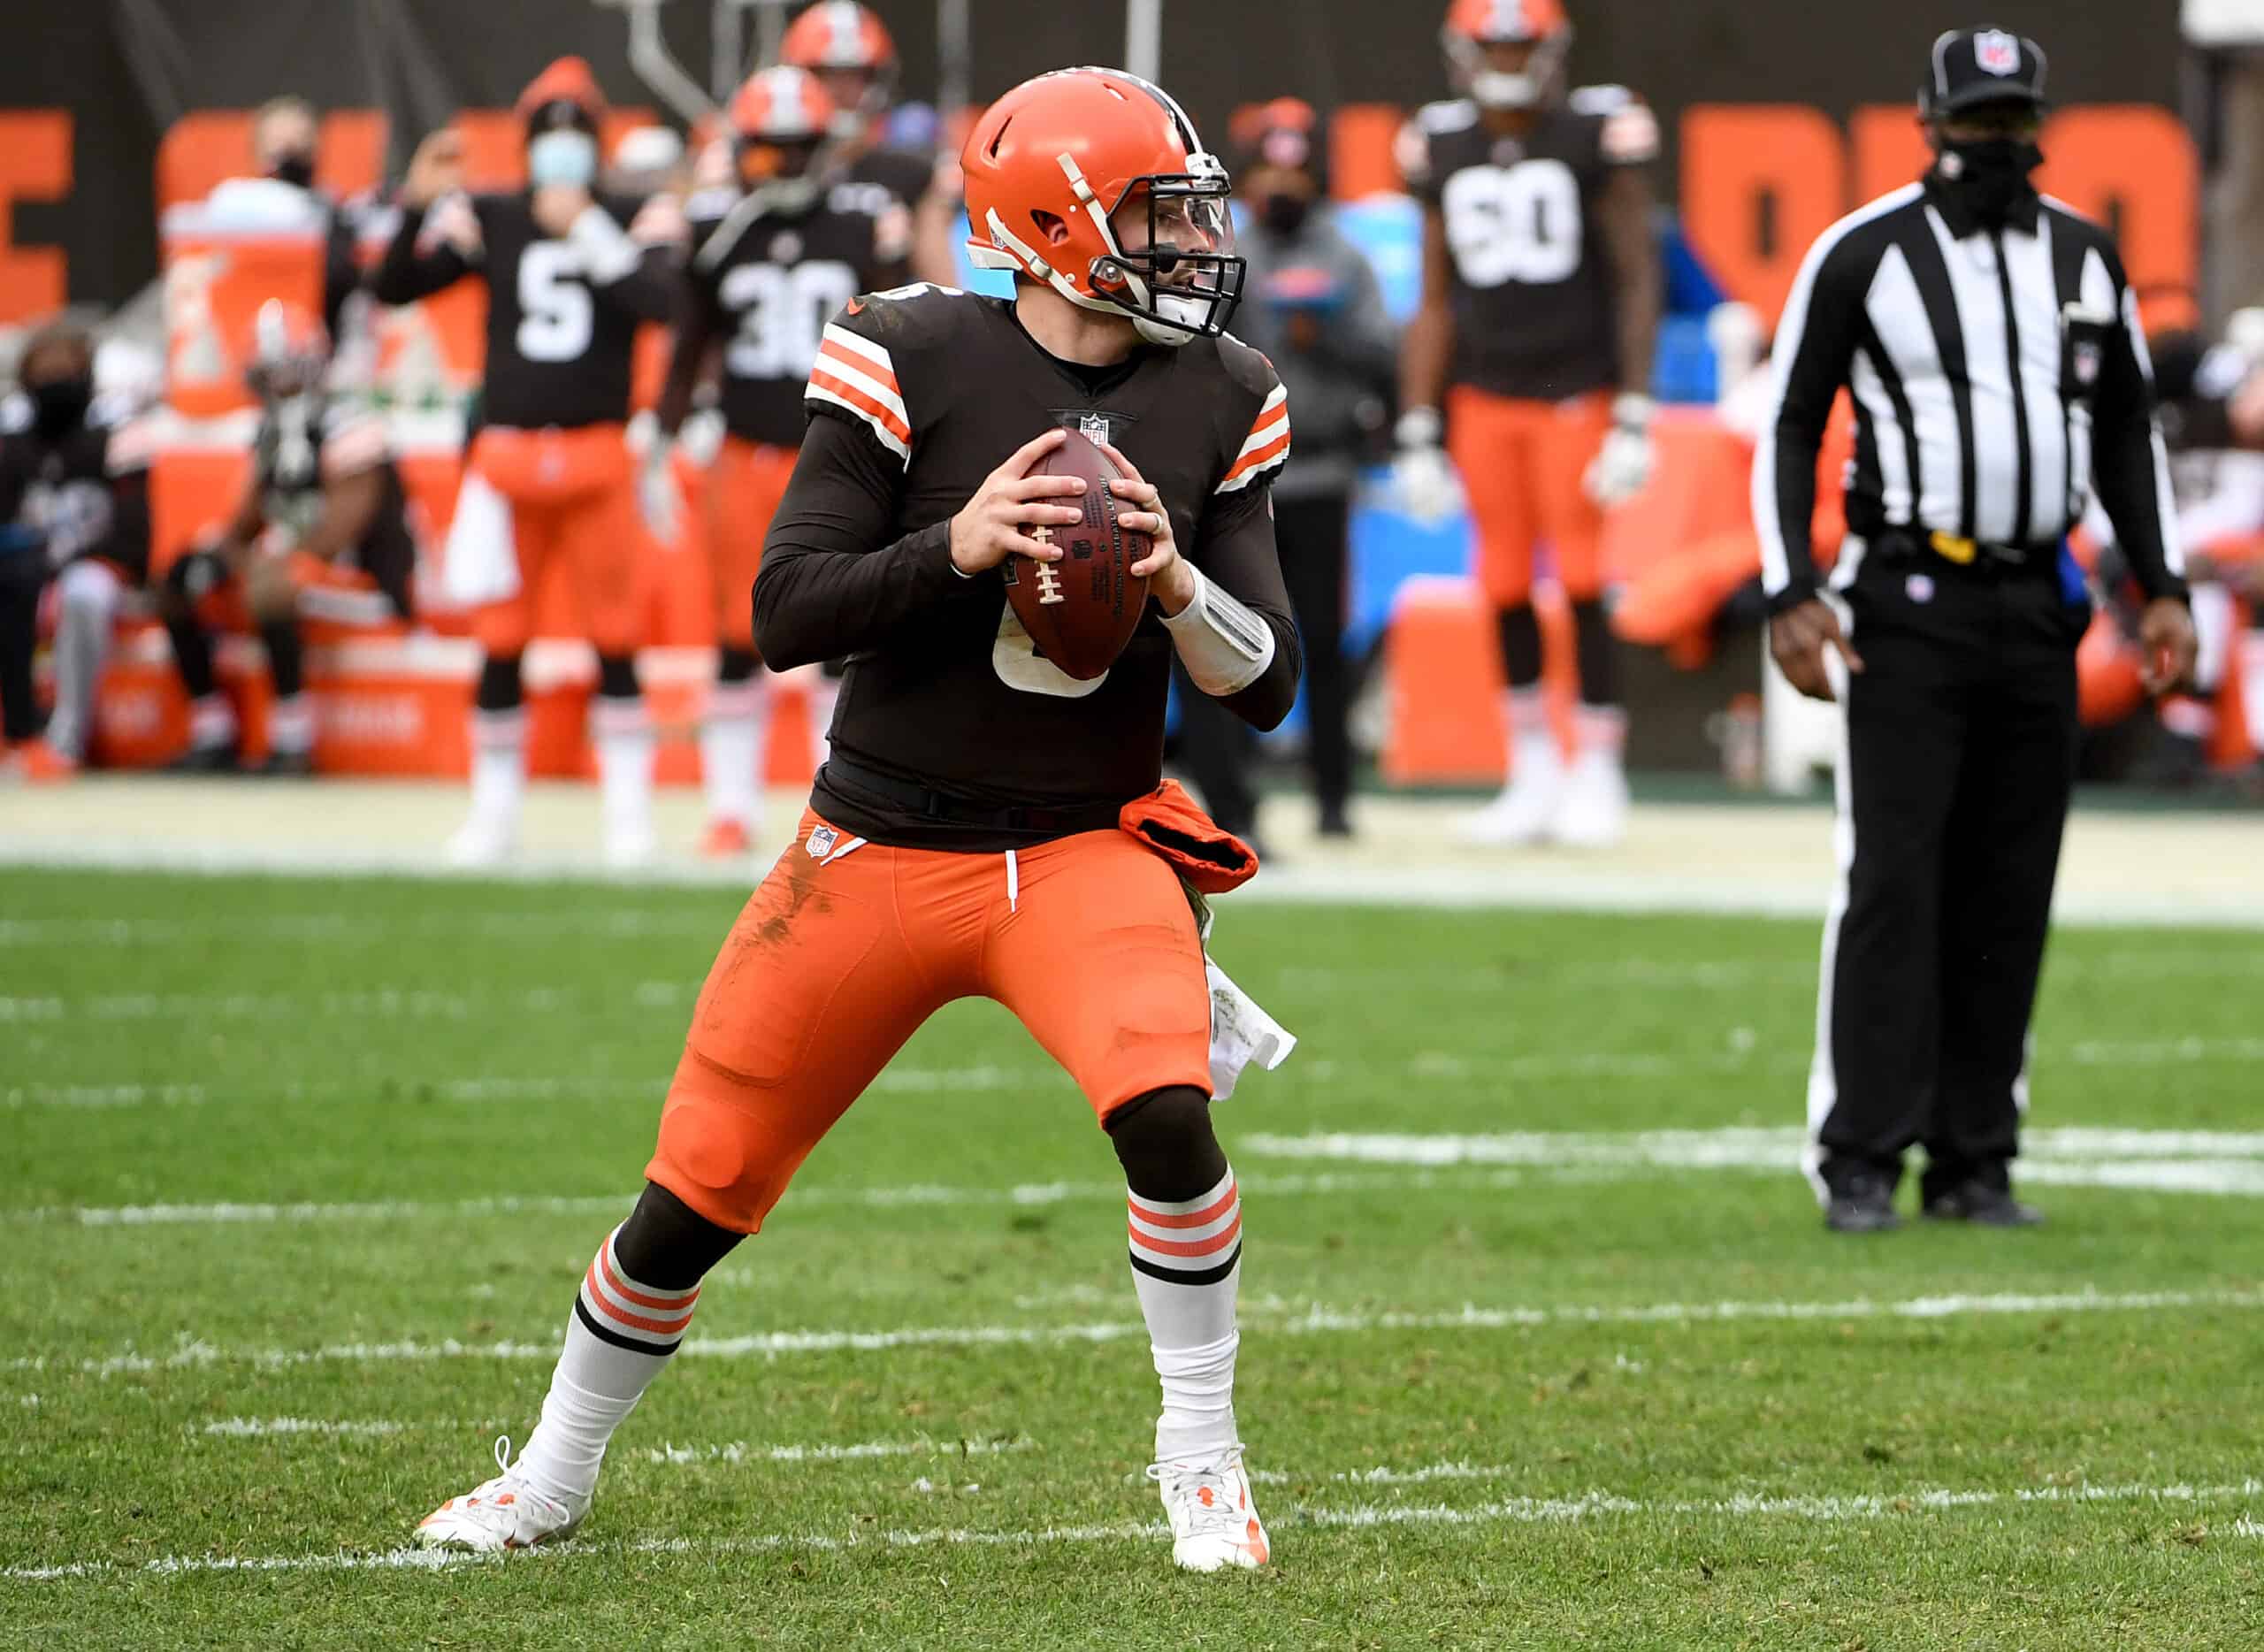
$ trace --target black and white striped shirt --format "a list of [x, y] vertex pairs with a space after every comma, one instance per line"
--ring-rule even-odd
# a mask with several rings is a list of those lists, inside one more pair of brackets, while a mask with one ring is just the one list
[[1857, 422], [1856, 454], [1847, 479], [1848, 532], [1858, 541], [1894, 527], [2047, 553], [2080, 521], [2094, 488], [2147, 595], [2181, 594], [2184, 587], [2164, 447], [2153, 416], [2150, 368], [2135, 303], [2111, 237], [2059, 202], [2042, 198], [1999, 229], [1973, 220], [1946, 191], [1916, 183], [1874, 201], [1826, 230], [1806, 256], [1781, 317], [1774, 355], [1777, 393], [1756, 451], [1751, 493], [1772, 608], [1781, 611], [1818, 589], [1809, 540], [1817, 450], [1839, 389], [1850, 388]]

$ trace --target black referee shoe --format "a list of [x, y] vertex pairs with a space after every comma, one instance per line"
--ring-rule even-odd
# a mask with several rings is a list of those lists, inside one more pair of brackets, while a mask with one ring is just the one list
[[1882, 1178], [1868, 1175], [1850, 1176], [1843, 1187], [1832, 1192], [1825, 1208], [1825, 1224], [1831, 1231], [1850, 1234], [1864, 1234], [1890, 1231], [1901, 1227], [1901, 1220], [1893, 1206], [1892, 1186]]
[[1999, 1228], [2021, 1228], [2039, 1225], [2045, 1220], [2042, 1212], [2016, 1199], [2008, 1189], [1996, 1187], [1975, 1179], [1925, 1198], [1923, 1213], [1929, 1220], [1960, 1220], [1981, 1226]]

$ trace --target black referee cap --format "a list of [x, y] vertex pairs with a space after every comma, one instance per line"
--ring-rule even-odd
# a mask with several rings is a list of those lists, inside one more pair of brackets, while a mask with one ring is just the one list
[[1928, 80], [1919, 94], [1920, 112], [1930, 119], [1946, 116], [1980, 105], [2012, 101], [2043, 106], [2046, 57], [2034, 41], [1993, 27], [1948, 31], [1936, 39], [1931, 50]]

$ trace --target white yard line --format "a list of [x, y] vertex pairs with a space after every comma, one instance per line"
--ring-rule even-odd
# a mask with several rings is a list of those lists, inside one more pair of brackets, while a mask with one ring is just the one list
[[[116, 1207], [35, 1207], [0, 1212], [0, 1222], [70, 1224], [93, 1228], [141, 1228], [152, 1226], [324, 1223], [403, 1220], [442, 1220], [525, 1213], [574, 1215], [623, 1213], [635, 1200], [632, 1187], [615, 1193], [570, 1197], [505, 1196], [451, 1201], [388, 1200], [352, 1202], [161, 1204]], [[1036, 1182], [994, 1187], [911, 1184], [870, 1187], [795, 1187], [781, 1212], [830, 1207], [882, 1208], [960, 1205], [1033, 1207], [1085, 1201], [1121, 1204], [1126, 1192], [1121, 1181]], [[1247, 1178], [1241, 1184], [1253, 1197], [1327, 1196], [1350, 1192], [1497, 1189], [1521, 1185], [1528, 1179], [1514, 1171], [1447, 1173], [1391, 1171], [1352, 1171]]]
[[509, 1014], [585, 1013], [593, 1008], [672, 1009], [691, 1000], [697, 984], [648, 980], [593, 988], [532, 988], [505, 993], [408, 986], [380, 986], [348, 991], [208, 993], [146, 993], [0, 997], [0, 1024], [265, 1019], [304, 1020], [339, 1017], [373, 1021], [435, 1019], [466, 1021]]
[[[449, 1079], [332, 1080], [265, 1085], [162, 1084], [137, 1082], [18, 1083], [0, 1088], [0, 1110], [35, 1107], [111, 1109], [141, 1106], [370, 1100], [390, 1100], [386, 1087], [425, 1099], [466, 1104], [641, 1098], [656, 1104], [666, 1092], [669, 1076], [664, 1073], [644, 1077], [477, 1077]], [[1059, 1069], [984, 1066], [960, 1068], [889, 1068], [870, 1087], [876, 1092], [938, 1093], [1025, 1090], [1036, 1093], [1067, 1089], [1069, 1082]]]
[[495, 939], [568, 938], [604, 940], [702, 933], [719, 941], [729, 926], [730, 913], [630, 906], [577, 907], [565, 913], [461, 908], [404, 915], [377, 911], [216, 915], [194, 921], [164, 916], [0, 918], [0, 948], [117, 946], [141, 949], [174, 945], [209, 945], [215, 940], [279, 939], [379, 942], [409, 935], [449, 939], [470, 936]]
[[764, 1445], [740, 1441], [704, 1446], [667, 1444], [645, 1449], [639, 1456], [644, 1463], [673, 1466], [719, 1462], [728, 1464], [748, 1462], [792, 1463], [847, 1461], [906, 1457], [981, 1457], [1032, 1449], [1036, 1442], [1028, 1439], [956, 1441], [924, 1439], [907, 1441], [876, 1441], [844, 1444], [796, 1444]]
[[[1310, 1132], [1299, 1136], [1262, 1132], [1235, 1137], [1232, 1144], [1238, 1158], [1445, 1167], [1469, 1164], [1606, 1169], [1785, 1170], [1795, 1164], [1804, 1137], [1797, 1128], [1734, 1128], [1618, 1133], [1513, 1132], [1488, 1134]], [[2069, 1185], [2252, 1195], [2264, 1193], [2264, 1133], [2072, 1128], [2032, 1129], [2023, 1135], [2018, 1173], [2026, 1179]]]
[[[1268, 870], [1236, 896], [1237, 904], [1365, 905], [1462, 911], [1504, 909], [1819, 918], [1829, 890], [1821, 873], [1758, 869], [1693, 879], [1686, 871], [1526, 857], [1500, 865], [1365, 865], [1305, 862]], [[423, 843], [341, 851], [314, 839], [231, 840], [13, 832], [0, 839], [0, 864], [200, 874], [254, 874], [326, 880], [363, 876], [541, 884], [746, 889], [757, 868], [682, 859], [631, 872], [610, 872], [583, 854], [532, 857], [513, 867], [464, 872], [440, 865], [435, 846]], [[2264, 929], [2264, 898], [2247, 887], [2133, 889], [2066, 876], [2056, 892], [2054, 921], [2067, 926]]]
[[[1798, 1050], [1760, 1051], [1752, 1029], [1732, 1028], [1720, 1052], [1579, 1051], [1499, 1056], [1422, 1051], [1403, 1064], [1381, 1065], [1316, 1059], [1294, 1070], [1309, 1080], [1394, 1085], [1415, 1082], [1487, 1084], [1564, 1080], [1656, 1082], [1703, 1074], [1769, 1077], [1805, 1071], [1809, 1057]], [[0, 1109], [38, 1107], [90, 1108], [378, 1098], [378, 1084], [333, 1080], [264, 1086], [114, 1082], [19, 1083], [0, 1088]], [[2132, 1043], [2088, 1040], [2039, 1050], [2036, 1064], [2120, 1069], [2182, 1066], [2264, 1063], [2264, 1037], [2193, 1037]], [[502, 1077], [394, 1082], [429, 1098], [465, 1104], [665, 1093], [666, 1075], [643, 1079]], [[879, 1092], [937, 1093], [1064, 1090], [1068, 1082], [1058, 1069], [985, 1065], [963, 1068], [889, 1068], [871, 1086]]]
[[[1794, 1165], [1802, 1137], [1798, 1129], [1730, 1127], [1711, 1130], [1451, 1134], [1255, 1133], [1229, 1138], [1236, 1159], [1349, 1162], [1392, 1168], [1247, 1176], [1243, 1189], [1254, 1197], [1293, 1197], [1369, 1192], [1481, 1191], [1525, 1185], [1526, 1168], [1546, 1180], [1591, 1182], [1659, 1169], [1776, 1173]], [[2019, 1168], [2023, 1178], [2045, 1183], [2141, 1190], [2264, 1196], [2264, 1133], [2063, 1127], [2028, 1132]], [[578, 1196], [508, 1195], [455, 1200], [166, 1203], [115, 1207], [37, 1207], [0, 1211], [0, 1223], [65, 1223], [90, 1228], [440, 1220], [528, 1213], [577, 1216], [621, 1211], [632, 1197], [627, 1190]], [[870, 1187], [796, 1186], [781, 1209], [789, 1216], [808, 1209], [981, 1206], [1033, 1207], [1122, 1197], [1121, 1182], [1098, 1180], [984, 1186], [917, 1183]], [[944, 1083], [945, 1074], [910, 1068], [900, 1078], [907, 1090]]]
[[[1252, 1304], [1243, 1318], [1273, 1335], [1319, 1335], [1423, 1330], [1489, 1331], [1570, 1325], [1704, 1324], [1755, 1321], [1935, 1320], [1977, 1316], [2254, 1310], [2264, 1308], [2264, 1290], [2181, 1290], [2110, 1294], [2087, 1290], [2045, 1294], [1961, 1294], [1898, 1299], [1680, 1301], [1662, 1303], [1486, 1306], [1470, 1304], [1447, 1312], [1382, 1312], [1340, 1309], [1319, 1304], [1278, 1311]], [[555, 1361], [559, 1342], [549, 1336], [540, 1341], [351, 1342], [306, 1348], [224, 1348], [192, 1340], [158, 1355], [130, 1350], [98, 1358], [18, 1356], [0, 1365], [0, 1371], [77, 1372], [99, 1377], [239, 1365], [270, 1371], [317, 1365], [423, 1363], [463, 1359]], [[923, 1326], [876, 1330], [815, 1329], [689, 1337], [680, 1350], [686, 1358], [772, 1360], [802, 1355], [918, 1348], [1045, 1347], [1094, 1344], [1147, 1337], [1143, 1321], [1105, 1320], [1054, 1325]]]
[[[2159, 1504], [2184, 1508], [2264, 1496], [2264, 1481], [2252, 1480], [2221, 1485], [2174, 1484], [1959, 1489], [1928, 1488], [1869, 1496], [1742, 1496], [1699, 1500], [1644, 1499], [1597, 1491], [1570, 1497], [1513, 1497], [1464, 1507], [1434, 1504], [1292, 1505], [1274, 1518], [1279, 1533], [1312, 1527], [1350, 1531], [1394, 1526], [1439, 1526], [1477, 1532], [1509, 1525], [1574, 1525], [1606, 1519], [1788, 1519], [1823, 1522], [1891, 1519], [1971, 1509], [2067, 1505]], [[287, 1572], [436, 1571], [478, 1565], [573, 1563], [634, 1556], [674, 1555], [717, 1557], [791, 1549], [826, 1551], [968, 1547], [1018, 1547], [1162, 1539], [1167, 1533], [1159, 1522], [1142, 1520], [1014, 1530], [947, 1527], [889, 1530], [843, 1537], [822, 1533], [778, 1533], [743, 1538], [649, 1539], [622, 1545], [572, 1544], [509, 1556], [476, 1556], [406, 1549], [376, 1552], [259, 1556], [169, 1556], [137, 1564], [96, 1560], [0, 1569], [0, 1579], [34, 1583], [81, 1579]], [[2244, 1536], [2264, 1530], [2243, 1517], [2234, 1528]]]
[[[667, 1443], [640, 1451], [640, 1461], [673, 1467], [710, 1462], [814, 1463], [914, 1457], [980, 1457], [1031, 1449], [1036, 1442], [1026, 1438], [965, 1441], [922, 1437], [846, 1443], [811, 1442], [767, 1444], [743, 1441], [703, 1444]], [[277, 1417], [232, 1417], [207, 1423], [194, 1430], [200, 1436], [232, 1441], [282, 1438], [387, 1438], [412, 1433], [476, 1432], [506, 1426], [496, 1419], [328, 1419], [280, 1416]]]

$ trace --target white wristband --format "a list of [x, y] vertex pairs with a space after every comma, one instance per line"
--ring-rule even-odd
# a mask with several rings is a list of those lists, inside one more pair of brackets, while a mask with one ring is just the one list
[[1646, 431], [1652, 423], [1656, 413], [1656, 402], [1649, 395], [1633, 392], [1624, 392], [1616, 395], [1611, 404], [1611, 415], [1614, 424], [1623, 428]]
[[1190, 566], [1196, 594], [1181, 614], [1163, 617], [1180, 658], [1197, 687], [1213, 698], [1234, 694], [1255, 683], [1273, 663], [1277, 643], [1273, 629], [1261, 616]]
[[602, 207], [593, 203], [577, 216], [570, 228], [570, 239], [585, 252], [590, 279], [600, 285], [609, 285], [635, 271], [641, 258], [641, 249]]
[[1395, 425], [1394, 434], [1396, 445], [1402, 448], [1438, 447], [1443, 432], [1443, 419], [1436, 409], [1429, 407], [1409, 408], [1400, 415]]

